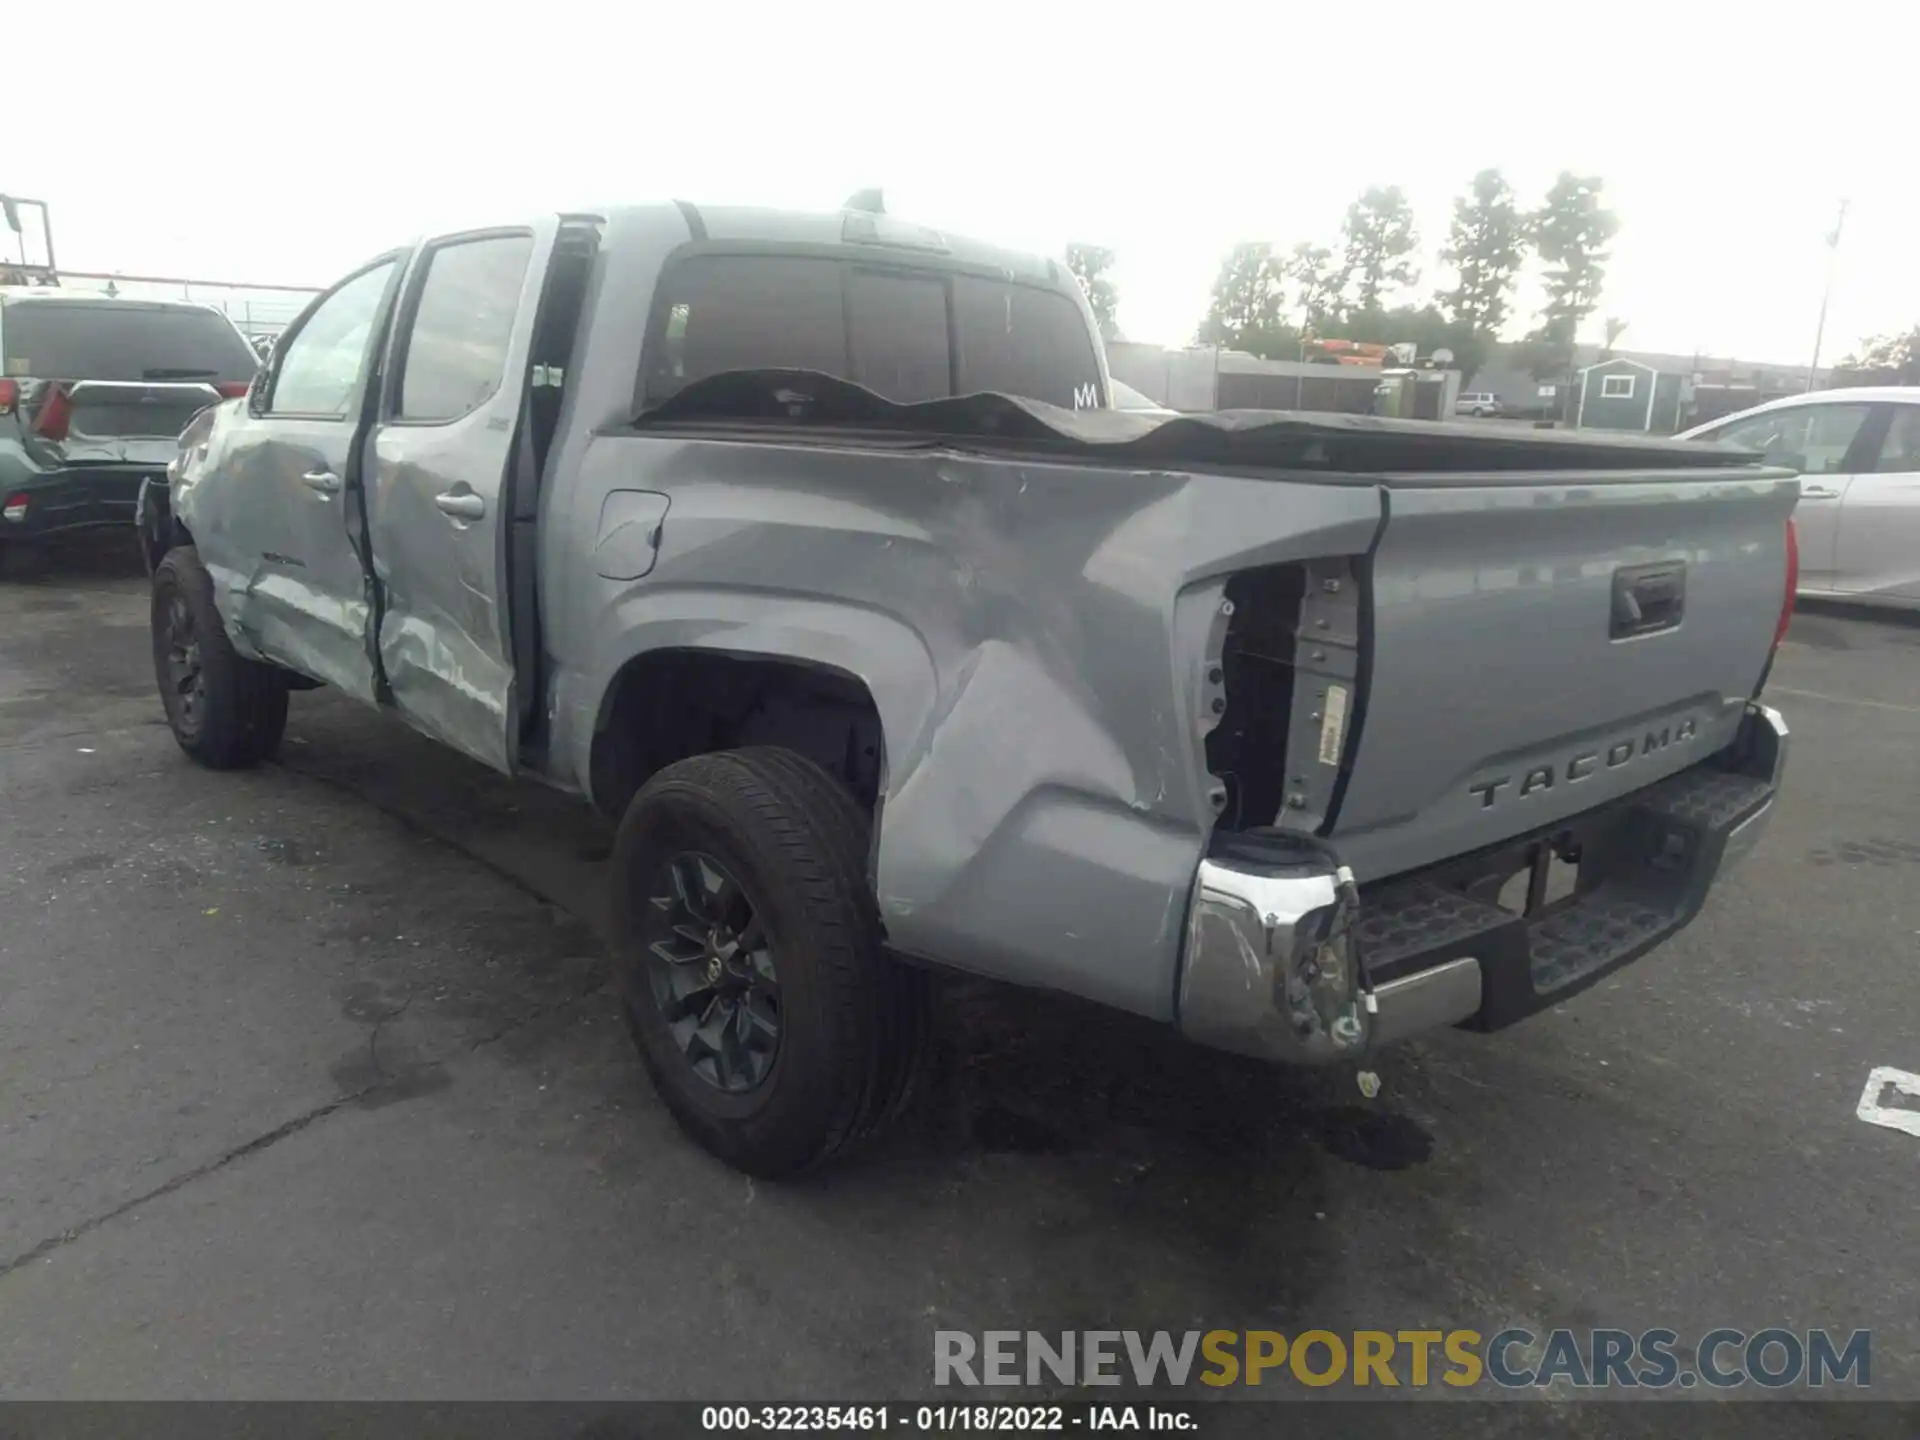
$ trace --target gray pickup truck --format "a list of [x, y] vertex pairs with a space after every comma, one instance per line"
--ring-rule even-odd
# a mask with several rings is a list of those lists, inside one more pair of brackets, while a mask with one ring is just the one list
[[667, 203], [441, 236], [380, 256], [312, 303], [246, 394], [200, 413], [138, 513], [153, 576], [153, 654], [168, 721], [185, 752], [214, 769], [260, 762], [275, 750], [291, 690], [330, 685], [493, 767], [583, 794], [618, 822], [613, 872], [618, 996], [663, 1099], [694, 1138], [749, 1173], [777, 1175], [836, 1156], [899, 1110], [925, 1047], [931, 969], [948, 968], [1058, 990], [1172, 1024], [1199, 1043], [1286, 1062], [1335, 1062], [1431, 1027], [1501, 1028], [1579, 991], [1687, 925], [1722, 867], [1754, 842], [1775, 799], [1787, 729], [1758, 699], [1792, 604], [1794, 478], [1720, 446], [1264, 411], [1173, 418], [1117, 412], [1092, 317], [1066, 268], [858, 212], [811, 216]]

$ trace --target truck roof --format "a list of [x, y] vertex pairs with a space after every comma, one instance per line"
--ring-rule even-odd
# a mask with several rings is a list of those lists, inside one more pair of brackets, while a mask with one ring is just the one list
[[1063, 262], [982, 243], [894, 216], [853, 210], [810, 212], [750, 206], [698, 206], [682, 200], [660, 205], [616, 207], [608, 216], [678, 210], [698, 238], [721, 241], [764, 241], [785, 244], [814, 244], [837, 247], [849, 243], [866, 243], [910, 250], [971, 265], [1000, 269], [1025, 278], [1062, 282], [1067, 273]]
[[113, 307], [118, 310], [161, 311], [203, 311], [226, 317], [217, 306], [195, 301], [109, 296], [97, 292], [75, 291], [49, 286], [0, 286], [0, 305], [46, 302], [62, 304]]

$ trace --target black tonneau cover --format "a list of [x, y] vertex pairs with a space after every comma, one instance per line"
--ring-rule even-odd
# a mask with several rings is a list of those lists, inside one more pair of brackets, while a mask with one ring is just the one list
[[809, 371], [731, 371], [694, 382], [632, 422], [639, 430], [730, 434], [802, 444], [808, 439], [1034, 454], [1125, 464], [1246, 471], [1306, 471], [1369, 477], [1487, 472], [1661, 472], [1755, 467], [1755, 453], [1713, 443], [1628, 435], [1615, 436], [1479, 422], [1432, 422], [1335, 413], [1237, 410], [1168, 417], [1113, 410], [1068, 410], [1020, 397], [988, 393], [899, 405], [857, 384]]

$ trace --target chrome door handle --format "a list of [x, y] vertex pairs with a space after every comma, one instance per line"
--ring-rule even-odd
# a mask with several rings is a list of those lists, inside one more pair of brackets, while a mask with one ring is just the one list
[[442, 492], [435, 496], [434, 503], [442, 512], [452, 517], [465, 520], [478, 520], [486, 514], [486, 506], [483, 497], [469, 491]]
[[339, 492], [342, 487], [342, 481], [338, 475], [325, 468], [307, 472], [301, 477], [304, 484], [314, 491], [329, 496]]
[[1838, 499], [1841, 495], [1841, 491], [1823, 486], [1803, 486], [1800, 492], [1801, 499]]

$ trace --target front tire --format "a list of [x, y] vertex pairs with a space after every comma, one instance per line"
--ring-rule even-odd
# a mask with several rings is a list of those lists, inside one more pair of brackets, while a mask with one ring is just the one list
[[758, 747], [695, 757], [664, 768], [635, 796], [620, 825], [614, 852], [615, 971], [619, 998], [640, 1055], [661, 1097], [683, 1130], [714, 1155], [748, 1174], [772, 1179], [835, 1159], [875, 1133], [904, 1107], [920, 1067], [927, 1031], [927, 978], [885, 956], [866, 876], [869, 821], [845, 786], [793, 751]]
[[280, 744], [287, 718], [288, 687], [285, 675], [273, 667], [241, 657], [231, 646], [215, 603], [212, 580], [191, 546], [171, 550], [154, 570], [151, 622], [156, 677], [170, 730], [183, 751], [202, 765], [220, 770], [251, 767], [270, 757]]

